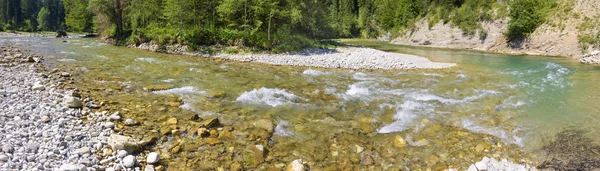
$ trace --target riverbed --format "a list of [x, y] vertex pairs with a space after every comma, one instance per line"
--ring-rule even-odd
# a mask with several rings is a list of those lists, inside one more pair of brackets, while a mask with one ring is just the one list
[[[360, 70], [281, 66], [239, 62], [209, 58], [163, 54], [108, 45], [94, 39], [67, 39], [67, 43], [59, 39], [43, 38], [13, 38], [0, 40], [14, 42], [49, 56], [45, 62], [49, 66], [71, 68], [70, 73], [79, 80], [76, 84], [83, 94], [107, 105], [100, 110], [120, 111], [125, 117], [135, 118], [143, 123], [137, 127], [121, 127], [123, 134], [140, 139], [150, 136], [161, 137], [157, 144], [148, 148], [160, 151], [166, 166], [173, 168], [228, 168], [242, 164], [244, 168], [261, 170], [277, 168], [301, 157], [312, 168], [336, 169], [451, 168], [465, 169], [485, 156], [500, 159], [505, 158], [517, 163], [531, 163], [530, 158], [552, 136], [567, 127], [576, 127], [597, 135], [600, 106], [595, 99], [599, 94], [600, 68], [561, 58], [505, 55], [476, 52], [421, 48], [393, 45], [375, 41], [347, 40], [346, 43], [376, 48], [380, 50], [423, 56], [435, 62], [457, 63], [458, 66], [448, 69], [410, 70]], [[197, 135], [198, 123], [217, 117], [220, 122], [218, 143], [206, 142], [207, 138]], [[269, 150], [265, 156], [256, 156], [254, 145], [260, 145]], [[179, 121], [175, 126], [166, 124], [173, 117]], [[256, 129], [270, 124], [272, 129]]]

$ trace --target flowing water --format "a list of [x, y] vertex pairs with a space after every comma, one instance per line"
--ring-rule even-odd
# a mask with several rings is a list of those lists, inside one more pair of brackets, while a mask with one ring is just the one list
[[[501, 143], [524, 149], [533, 153], [552, 135], [566, 127], [575, 127], [587, 130], [597, 135], [599, 130], [600, 106], [600, 67], [582, 65], [573, 60], [549, 57], [515, 56], [477, 52], [408, 47], [372, 41], [347, 40], [346, 43], [372, 47], [382, 50], [424, 56], [434, 61], [458, 63], [458, 67], [441, 70], [407, 70], [375, 71], [277, 66], [210, 59], [206, 58], [163, 54], [107, 45], [93, 39], [70, 39], [65, 43], [56, 39], [31, 38], [3, 39], [31, 47], [32, 50], [54, 56], [46, 61], [50, 64], [68, 64], [76, 67], [75, 74], [84, 77], [98, 77], [106, 75], [105, 80], [91, 79], [87, 84], [114, 84], [120, 86], [117, 90], [140, 96], [141, 101], [160, 101], [161, 97], [177, 97], [182, 101], [174, 110], [150, 107], [141, 117], [154, 118], [155, 122], [185, 112], [198, 114], [201, 118], [219, 116], [225, 125], [229, 124], [242, 131], [252, 121], [262, 118], [272, 119], [276, 124], [274, 136], [267, 141], [272, 155], [281, 159], [271, 159], [274, 163], [291, 161], [296, 158], [306, 158], [310, 161], [327, 161], [339, 156], [351, 158], [349, 162], [364, 162], [365, 154], [346, 154], [343, 148], [367, 147], [366, 151], [375, 152], [383, 158], [394, 158], [400, 160], [379, 159], [390, 164], [401, 164], [407, 167], [434, 167], [439, 160], [451, 166], [461, 167], [483, 156], [492, 155], [488, 150], [464, 151], [467, 147], [480, 145], [482, 141], [497, 147], [493, 139], [498, 139]], [[389, 152], [395, 135], [399, 135], [408, 141], [410, 148], [403, 148], [404, 152]], [[426, 158], [434, 162], [413, 166], [415, 158]], [[502, 157], [518, 159], [507, 152], [495, 151]], [[164, 87], [150, 92], [142, 89], [156, 85]], [[476, 138], [466, 140], [454, 136], [464, 136], [463, 131]], [[481, 153], [474, 157], [464, 153]], [[468, 158], [465, 162], [455, 158]]]

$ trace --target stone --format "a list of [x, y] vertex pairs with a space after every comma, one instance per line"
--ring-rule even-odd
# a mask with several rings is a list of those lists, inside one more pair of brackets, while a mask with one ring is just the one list
[[152, 153], [149, 153], [146, 159], [146, 162], [150, 164], [154, 164], [158, 162], [159, 160], [159, 154], [155, 152], [150, 152]]
[[177, 125], [178, 121], [176, 118], [169, 118], [166, 122], [167, 125]]
[[401, 137], [403, 136], [397, 135], [396, 135], [393, 140], [393, 142], [394, 146], [398, 148], [402, 148], [405, 147], [407, 142]]
[[140, 123], [130, 118], [129, 118], [125, 120], [124, 125], [127, 126], [134, 126], [139, 124]]
[[266, 161], [266, 158], [267, 152], [264, 146], [262, 145], [249, 145], [244, 152], [243, 157], [244, 155], [244, 162], [246, 165], [254, 167]]
[[198, 135], [202, 137], [208, 137], [206, 136], [210, 135], [206, 128], [199, 128], [197, 132]]
[[211, 137], [215, 137], [219, 135], [218, 134], [217, 130], [212, 129], [214, 130], [209, 131], [209, 133]]
[[127, 168], [131, 168], [135, 166], [136, 162], [135, 156], [131, 155], [129, 155], [124, 158], [123, 159], [123, 165]]
[[220, 126], [220, 123], [218, 118], [210, 118], [212, 119], [208, 119], [203, 122], [205, 128], [211, 128]]
[[102, 156], [108, 156], [113, 154], [113, 151], [111, 149], [107, 148], [106, 148], [102, 150]]
[[144, 169], [144, 171], [155, 171], [154, 166], [152, 165], [146, 165]]
[[476, 169], [481, 170], [488, 170], [488, 167], [486, 163], [482, 162], [479, 162], [475, 163], [475, 165]]
[[61, 72], [60, 75], [62, 77], [70, 77], [71, 75], [67, 72]]
[[473, 163], [472, 166], [471, 164], [467, 170], [468, 171], [479, 171], [475, 165]]
[[105, 122], [104, 125], [104, 127], [109, 128], [114, 128], [115, 126], [116, 125], [112, 122]]
[[35, 91], [41, 91], [45, 90], [45, 86], [44, 85], [36, 84], [34, 85], [33, 85], [31, 89]]
[[307, 167], [304, 165], [304, 161], [302, 159], [298, 159], [291, 162], [291, 163], [287, 165], [286, 170], [287, 171], [308, 171]]
[[90, 154], [91, 153], [91, 149], [88, 147], [85, 147], [77, 149], [76, 148], [75, 153], [76, 153], [80, 155], [86, 154]]
[[372, 155], [364, 153], [363, 152], [361, 156], [360, 163], [361, 165], [365, 165], [367, 166], [375, 164], [375, 161]]
[[67, 107], [72, 108], [81, 108], [83, 105], [80, 99], [75, 97], [69, 96], [68, 95], [65, 99], [65, 103]]
[[117, 151], [117, 156], [118, 158], [122, 158], [126, 157], [128, 153], [126, 153], [128, 152], [124, 150], [121, 150]]
[[142, 139], [139, 143], [139, 145], [143, 147], [151, 144], [155, 143], [156, 140], [158, 140], [158, 137], [153, 135], [151, 136], [149, 136]]
[[355, 145], [356, 149], [356, 153], [360, 153], [364, 151], [365, 149], [365, 148], [359, 145]]
[[243, 166], [239, 163], [237, 162], [235, 162], [231, 164], [230, 167], [230, 171], [242, 171], [244, 170]]
[[171, 149], [171, 153], [177, 153], [181, 150], [181, 146], [177, 145], [179, 146], [175, 146], [175, 147]]
[[109, 116], [108, 119], [110, 121], [120, 121], [121, 119], [120, 113], [119, 112], [115, 112], [115, 113]]
[[160, 165], [158, 166], [157, 166], [154, 168], [158, 171], [160, 171], [164, 170], [164, 166]]
[[172, 132], [171, 131], [172, 129], [170, 127], [164, 126], [166, 127], [161, 127], [159, 131], [160, 134], [162, 135], [166, 135]]
[[[60, 166], [58, 170], [61, 171], [80, 171], [80, 167], [76, 165], [70, 164], [64, 164]], [[84, 166], [83, 168], [85, 168]]]
[[421, 139], [418, 141], [411, 145], [419, 147], [421, 146], [425, 146], [429, 145], [429, 141], [425, 139]]
[[40, 122], [45, 123], [47, 123], [51, 120], [49, 116], [45, 115], [43, 115], [42, 117], [41, 115]]
[[13, 148], [12, 145], [8, 144], [6, 144], [2, 146], [2, 151], [6, 153], [11, 153], [13, 152]]
[[275, 124], [269, 119], [262, 119], [257, 121], [256, 121], [252, 123], [253, 126], [259, 128], [266, 130], [270, 133], [273, 133]]
[[112, 150], [124, 150], [128, 152], [129, 153], [133, 153], [138, 151], [142, 148], [139, 145], [133, 138], [126, 136], [114, 134], [111, 134], [107, 141], [109, 145], [114, 149]]
[[76, 97], [81, 98], [81, 96], [79, 92], [75, 90], [73, 92], [72, 90], [69, 94], [73, 97]]
[[206, 138], [205, 141], [207, 143], [210, 145], [214, 145], [222, 143], [221, 142], [219, 139], [215, 138]]
[[9, 159], [9, 157], [3, 154], [0, 154], [0, 161], [5, 162], [7, 162]]

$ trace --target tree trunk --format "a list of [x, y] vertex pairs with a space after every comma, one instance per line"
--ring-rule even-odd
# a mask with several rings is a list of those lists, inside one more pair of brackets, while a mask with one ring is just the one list
[[271, 27], [272, 15], [269, 16], [268, 27], [268, 40], [270, 43], [271, 38], [270, 40], [271, 35], [270, 37], [271, 33], [270, 35], [271, 31]]
[[116, 35], [117, 39], [120, 39], [122, 37], [123, 27], [122, 9], [121, 4], [121, 0], [115, 0], [116, 5], [115, 3], [116, 21]]

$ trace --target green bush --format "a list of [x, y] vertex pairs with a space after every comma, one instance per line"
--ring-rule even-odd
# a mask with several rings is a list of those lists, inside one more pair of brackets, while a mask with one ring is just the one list
[[290, 28], [288, 27], [282, 27], [276, 32], [274, 42], [273, 41], [274, 46], [272, 50], [272, 51], [276, 53], [291, 52], [297, 52], [304, 49], [311, 47], [315, 44], [312, 39], [310, 39], [301, 35], [295, 34], [292, 33]]
[[597, 46], [600, 45], [600, 32], [596, 33], [598, 34], [582, 34], [578, 35], [578, 42], [579, 42], [581, 47], [585, 49], [586, 48], [591, 45], [593, 46]]
[[553, 0], [515, 0], [510, 3], [510, 10], [509, 15], [511, 19], [508, 23], [508, 28], [505, 34], [508, 38], [509, 41], [520, 39], [528, 36], [536, 30], [536, 28], [545, 22], [548, 15], [550, 9], [554, 3]]

